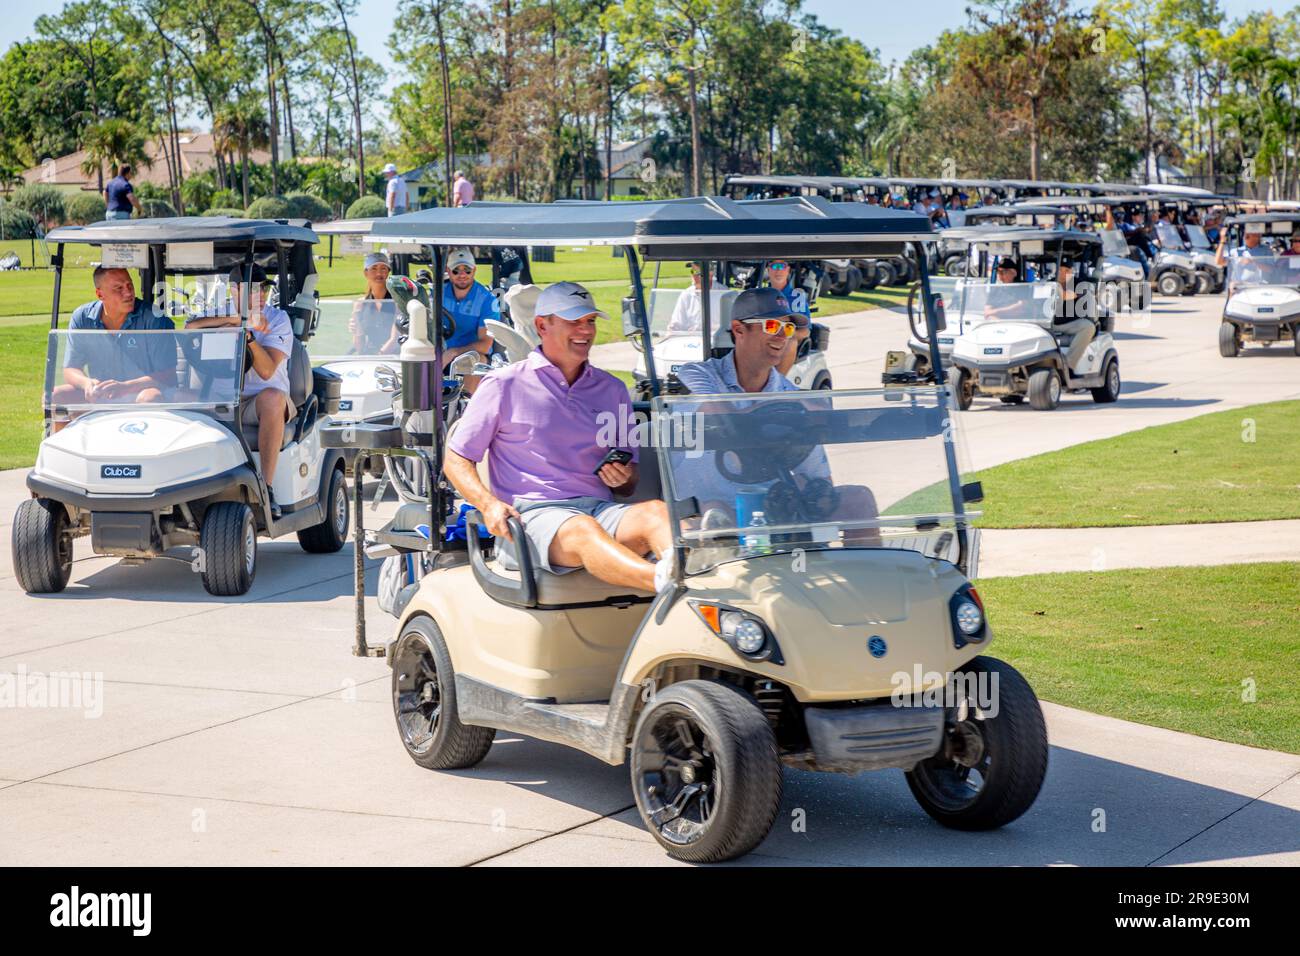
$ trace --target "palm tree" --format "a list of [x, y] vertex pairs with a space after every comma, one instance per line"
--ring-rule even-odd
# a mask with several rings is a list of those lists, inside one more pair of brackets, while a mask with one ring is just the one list
[[86, 128], [82, 137], [82, 147], [87, 155], [80, 168], [86, 176], [102, 170], [106, 162], [112, 167], [127, 163], [137, 167], [142, 165], [153, 167], [152, 158], [147, 155], [143, 136], [128, 119], [112, 118], [98, 122]]
[[241, 183], [243, 204], [246, 209], [249, 204], [249, 155], [252, 150], [269, 146], [270, 140], [269, 124], [259, 101], [249, 97], [243, 97], [223, 107], [214, 121], [214, 135], [218, 142], [233, 143], [239, 152], [241, 163]]

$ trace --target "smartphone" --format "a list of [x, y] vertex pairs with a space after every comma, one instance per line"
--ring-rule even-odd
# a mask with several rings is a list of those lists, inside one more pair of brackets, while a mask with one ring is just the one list
[[608, 463], [626, 464], [632, 460], [632, 454], [628, 451], [620, 449], [611, 449], [604, 457], [592, 474], [597, 474]]

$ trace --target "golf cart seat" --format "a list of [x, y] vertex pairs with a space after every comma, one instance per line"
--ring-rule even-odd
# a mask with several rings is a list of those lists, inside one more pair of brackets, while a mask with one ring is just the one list
[[[281, 442], [281, 450], [302, 437], [302, 433], [315, 422], [318, 406], [313, 390], [314, 381], [310, 358], [303, 343], [295, 337], [291, 355], [288, 361], [288, 371], [290, 390], [290, 398], [294, 405], [295, 413], [286, 424]], [[258, 450], [258, 425], [244, 423], [241, 415], [241, 427], [244, 438], [251, 450]], [[245, 403], [254, 399], [243, 399]]]

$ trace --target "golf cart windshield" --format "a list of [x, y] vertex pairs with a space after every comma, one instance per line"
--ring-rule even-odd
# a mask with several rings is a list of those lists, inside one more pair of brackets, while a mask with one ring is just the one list
[[394, 358], [400, 350], [400, 337], [403, 333], [397, 322], [398, 314], [396, 302], [390, 299], [368, 299], [323, 301], [319, 303], [319, 320], [312, 344], [312, 356], [314, 361], [343, 359]]
[[1184, 245], [1182, 238], [1176, 226], [1164, 221], [1159, 221], [1156, 225], [1157, 237], [1162, 248], [1168, 250], [1182, 250]]
[[697, 573], [727, 560], [798, 549], [850, 547], [897, 547], [950, 558], [956, 554], [954, 529], [970, 518], [954, 500], [953, 486], [958, 483], [952, 419], [939, 388], [844, 391], [814, 397], [802, 392], [665, 397], [657, 409], [652, 430], [660, 458], [678, 546], [687, 549], [686, 573]]
[[[700, 292], [694, 288], [680, 289], [659, 287], [651, 290], [649, 308], [652, 339], [657, 342], [664, 337], [693, 333], [697, 338], [702, 328], [702, 304]], [[731, 301], [738, 295], [736, 291], [714, 286], [710, 291], [711, 326], [715, 331], [726, 324], [729, 319]]]
[[1103, 244], [1103, 251], [1104, 255], [1128, 258], [1130, 249], [1122, 231], [1117, 230], [1102, 230], [1098, 232]]
[[1263, 256], [1241, 256], [1228, 259], [1228, 280], [1230, 285], [1236, 288], [1256, 286], [1279, 286], [1300, 287], [1300, 256], [1267, 257]]
[[1188, 239], [1193, 249], [1200, 250], [1212, 250], [1213, 248], [1203, 227], [1198, 225], [1188, 225], [1184, 227], [1187, 233]]
[[1058, 286], [1055, 282], [1010, 283], [989, 284], [979, 283], [961, 283], [954, 294], [952, 311], [964, 322], [1000, 321], [1049, 322], [1053, 319], [1060, 296]]
[[196, 331], [169, 330], [52, 330], [49, 335], [43, 406], [58, 421], [82, 412], [112, 408], [138, 408], [147, 403], [152, 408], [211, 410], [221, 407], [232, 411], [239, 401], [244, 353], [242, 330], [225, 328]]

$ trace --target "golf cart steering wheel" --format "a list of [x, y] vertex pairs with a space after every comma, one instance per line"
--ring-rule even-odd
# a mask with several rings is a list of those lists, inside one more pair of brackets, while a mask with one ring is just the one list
[[773, 524], [790, 524], [804, 522], [815, 522], [827, 520], [835, 513], [840, 499], [839, 492], [829, 480], [819, 477], [805, 480], [801, 488], [793, 475], [789, 474], [769, 487], [764, 502], [765, 511]]
[[[715, 457], [719, 473], [730, 481], [742, 484], [760, 484], [785, 477], [813, 451], [817, 444], [806, 439], [802, 408], [795, 403], [759, 405], [744, 413], [718, 415], [720, 449]], [[752, 442], [756, 434], [764, 440], [760, 447], [744, 447]]]

